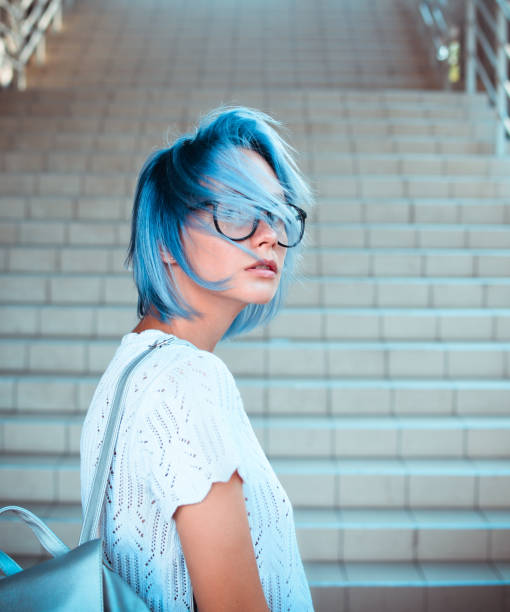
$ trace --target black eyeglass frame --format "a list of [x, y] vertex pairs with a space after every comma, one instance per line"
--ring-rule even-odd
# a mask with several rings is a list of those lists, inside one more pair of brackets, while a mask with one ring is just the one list
[[[249, 234], [241, 238], [233, 238], [222, 232], [218, 222], [216, 213], [218, 204], [218, 202], [214, 200], [209, 200], [202, 203], [204, 205], [213, 205], [213, 218], [215, 227], [218, 232], [233, 241], [243, 241], [251, 237], [257, 229], [260, 219], [261, 218], [255, 217], [252, 229]], [[291, 245], [286, 245], [278, 241], [278, 244], [286, 248], [291, 248], [298, 245], [301, 241], [303, 237], [307, 215], [306, 211], [295, 205], [287, 202], [286, 205], [294, 208], [297, 210], [301, 223], [301, 231], [298, 239]], [[274, 214], [268, 211], [264, 211], [271, 221]], [[195, 207], [198, 209], [202, 209], [202, 207]]]

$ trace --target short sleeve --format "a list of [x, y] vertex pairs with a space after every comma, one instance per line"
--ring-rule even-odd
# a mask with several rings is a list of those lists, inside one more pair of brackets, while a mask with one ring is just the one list
[[166, 519], [170, 520], [178, 506], [200, 502], [205, 498], [214, 482], [227, 482], [240, 464], [241, 457], [232, 424], [233, 412], [236, 408], [237, 386], [227, 366], [215, 354], [194, 350], [172, 365], [150, 388], [139, 413], [136, 431], [137, 456], [140, 464], [136, 467], [143, 472], [152, 494], [157, 499]]

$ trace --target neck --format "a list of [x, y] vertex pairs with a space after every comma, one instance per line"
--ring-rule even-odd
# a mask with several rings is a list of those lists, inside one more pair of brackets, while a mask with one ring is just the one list
[[180, 338], [188, 341], [198, 348], [213, 353], [216, 345], [221, 339], [237, 315], [243, 309], [240, 304], [229, 312], [225, 312], [225, 308], [221, 313], [214, 312], [212, 313], [204, 313], [202, 317], [192, 319], [176, 318], [167, 323], [164, 323], [150, 313], [146, 314], [132, 331], [135, 333], [139, 333], [147, 329], [157, 329]]

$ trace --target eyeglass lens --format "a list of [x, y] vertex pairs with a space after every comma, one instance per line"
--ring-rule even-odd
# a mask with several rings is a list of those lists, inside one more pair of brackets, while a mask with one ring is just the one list
[[[222, 234], [234, 240], [241, 240], [246, 238], [253, 234], [259, 219], [261, 215], [251, 214], [247, 214], [241, 215], [222, 205], [215, 206], [215, 217], [218, 228]], [[278, 238], [278, 242], [284, 246], [292, 246], [298, 243], [301, 238], [303, 231], [303, 220], [298, 210], [292, 207], [292, 210], [295, 215], [291, 222], [286, 225], [282, 219], [265, 210], [264, 213], [264, 221], [270, 225], [276, 233]]]

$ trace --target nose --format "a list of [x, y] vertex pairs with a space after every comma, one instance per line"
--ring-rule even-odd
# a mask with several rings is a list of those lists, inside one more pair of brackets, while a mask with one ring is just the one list
[[264, 219], [259, 219], [257, 227], [255, 232], [252, 238], [256, 243], [257, 245], [260, 244], [268, 243], [272, 246], [277, 244], [278, 240], [278, 235], [275, 229]]

